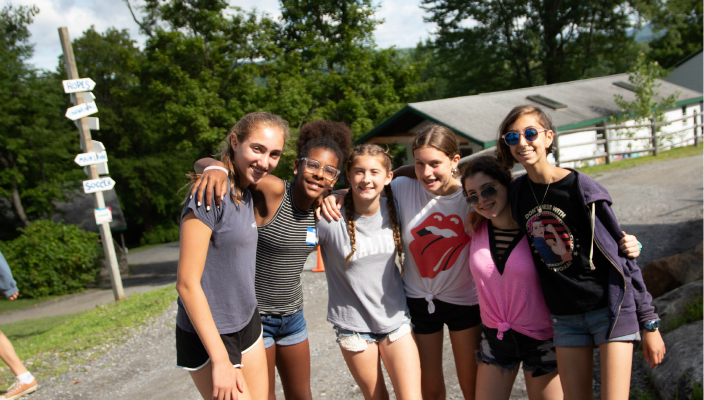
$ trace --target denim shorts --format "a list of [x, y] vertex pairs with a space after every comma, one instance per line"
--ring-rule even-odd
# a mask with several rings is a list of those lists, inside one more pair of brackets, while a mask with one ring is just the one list
[[388, 338], [391, 343], [412, 332], [412, 326], [410, 318], [406, 315], [400, 327], [390, 332], [379, 334], [367, 332], [357, 332], [344, 329], [336, 325], [332, 328], [336, 330], [336, 341], [345, 350], [357, 352], [364, 351], [367, 347], [367, 343], [379, 343]]
[[607, 307], [589, 312], [580, 314], [560, 316], [551, 315], [553, 323], [554, 335], [553, 341], [556, 347], [598, 346], [607, 342], [630, 342], [640, 340], [640, 332], [637, 331], [628, 335], [607, 339], [609, 324], [609, 313]]
[[268, 348], [275, 344], [282, 346], [289, 346], [301, 343], [307, 339], [308, 335], [305, 318], [304, 319], [303, 310], [300, 310], [295, 313], [287, 316], [271, 315], [260, 314], [263, 330], [263, 336], [265, 348]]
[[476, 354], [477, 363], [483, 363], [497, 366], [504, 372], [515, 370], [522, 361], [524, 371], [531, 374], [533, 378], [545, 375], [557, 370], [557, 361], [555, 349], [552, 339], [544, 340], [535, 339], [510, 329], [503, 334], [503, 339], [497, 339], [498, 330], [482, 325], [481, 341]]

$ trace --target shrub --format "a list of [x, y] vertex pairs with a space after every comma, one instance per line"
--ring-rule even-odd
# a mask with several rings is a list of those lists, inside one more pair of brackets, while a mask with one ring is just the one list
[[84, 231], [73, 225], [66, 225], [46, 220], [39, 220], [31, 223], [27, 228], [19, 230], [23, 233], [17, 238], [8, 242], [0, 242], [0, 249], [8, 262], [18, 286], [21, 296], [31, 298], [72, 293], [83, 290], [86, 284], [94, 281], [99, 268], [97, 259], [102, 253], [98, 241], [98, 234]]
[[151, 244], [158, 244], [165, 243], [174, 242], [179, 240], [179, 226], [172, 222], [165, 226], [161, 225], [156, 227], [153, 232], [145, 232], [142, 237], [140, 243], [143, 246]]

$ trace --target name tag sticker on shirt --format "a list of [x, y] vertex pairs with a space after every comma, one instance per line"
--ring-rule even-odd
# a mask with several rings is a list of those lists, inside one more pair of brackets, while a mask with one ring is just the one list
[[307, 226], [306, 243], [313, 246], [317, 245], [317, 241], [318, 241], [316, 228], [308, 227]]

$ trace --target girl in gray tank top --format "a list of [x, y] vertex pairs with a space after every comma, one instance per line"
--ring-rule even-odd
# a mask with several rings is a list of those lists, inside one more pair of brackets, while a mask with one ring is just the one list
[[[319, 198], [328, 192], [335, 183], [351, 146], [352, 132], [345, 124], [326, 120], [311, 121], [303, 126], [296, 143], [297, 151], [293, 182], [284, 181], [271, 175], [267, 176], [259, 183], [250, 187], [253, 199], [254, 218], [258, 233], [254, 286], [263, 328], [263, 337], [268, 360], [268, 367], [270, 396], [275, 396], [275, 364], [287, 398], [311, 399], [310, 376], [310, 354], [306, 324], [303, 314], [303, 299], [301, 273], [308, 255], [315, 250], [315, 223], [314, 210]], [[211, 193], [215, 186], [215, 193], [222, 193], [220, 188], [225, 186], [227, 177], [225, 173], [216, 169], [204, 173], [200, 182], [201, 187], [192, 189], [197, 198], [201, 192]], [[196, 170], [210, 166], [223, 166], [215, 159], [203, 159], [196, 162]], [[211, 204], [206, 197], [206, 207]], [[216, 195], [216, 207], [219, 199]]]
[[[328, 321], [334, 324], [342, 355], [365, 398], [388, 397], [388, 393], [379, 393], [379, 382], [385, 381], [381, 371], [381, 359], [390, 377], [398, 399], [421, 399], [420, 360], [410, 323], [402, 279], [402, 245], [393, 196], [389, 184], [393, 175], [391, 157], [377, 145], [365, 144], [354, 148], [347, 163], [347, 176], [350, 186], [342, 212], [345, 217], [338, 221], [324, 219], [318, 222], [317, 227], [328, 283]], [[386, 192], [386, 198], [380, 198], [382, 192]]]
[[217, 208], [199, 207], [200, 200], [187, 199], [182, 215], [179, 262], [176, 288], [179, 293], [176, 335], [177, 365], [187, 369], [203, 398], [230, 398], [234, 392], [242, 392], [246, 398], [265, 398], [268, 392], [268, 379], [265, 350], [261, 337], [261, 322], [255, 312], [257, 303], [254, 292], [254, 267], [257, 242], [251, 195], [247, 187], [259, 183], [278, 163], [288, 131], [288, 122], [270, 113], [257, 112], [246, 115], [230, 131], [226, 139], [227, 145], [221, 156], [228, 178], [226, 189], [227, 196]]

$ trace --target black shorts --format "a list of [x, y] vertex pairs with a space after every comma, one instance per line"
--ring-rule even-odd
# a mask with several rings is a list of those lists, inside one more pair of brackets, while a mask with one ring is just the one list
[[524, 371], [532, 374], [532, 378], [542, 376], [557, 370], [556, 354], [552, 339], [544, 340], [535, 339], [510, 329], [503, 334], [503, 339], [499, 340], [497, 336], [498, 330], [482, 325], [482, 334], [479, 348], [476, 353], [477, 364], [484, 363], [497, 366], [504, 372], [515, 370], [522, 361]]
[[[241, 330], [237, 332], [226, 334], [221, 334], [220, 336], [228, 352], [230, 362], [236, 367], [242, 367], [242, 355], [251, 349], [258, 341], [262, 334], [262, 325], [258, 309], [256, 306], [249, 323]], [[182, 330], [177, 324], [176, 332], [177, 367], [193, 371], [199, 370], [203, 367], [210, 361], [210, 357], [197, 334]]]
[[434, 298], [435, 311], [432, 315], [428, 313], [428, 302], [423, 298], [413, 298], [407, 297], [407, 303], [411, 317], [411, 321], [414, 327], [415, 334], [430, 334], [443, 330], [443, 324], [447, 324], [449, 331], [459, 331], [475, 327], [481, 323], [480, 311], [478, 305], [470, 306], [458, 305], [447, 303]]

